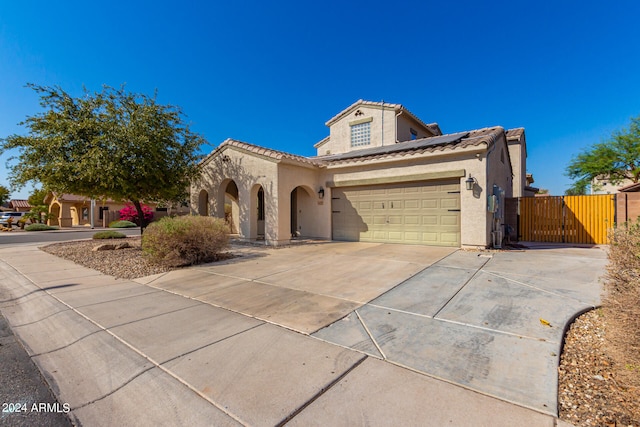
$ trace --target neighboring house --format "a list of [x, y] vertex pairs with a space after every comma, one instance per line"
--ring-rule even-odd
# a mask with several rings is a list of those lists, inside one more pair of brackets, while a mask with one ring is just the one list
[[640, 183], [631, 183], [631, 184], [618, 188], [618, 192], [623, 193], [625, 193], [640, 192]]
[[526, 184], [524, 188], [524, 192], [523, 196], [526, 197], [533, 197], [537, 196], [540, 190], [539, 188], [530, 185], [534, 183], [534, 179], [532, 174], [526, 174]]
[[590, 187], [591, 189], [590, 194], [594, 195], [609, 194], [617, 194], [620, 190], [620, 189], [629, 185], [633, 184], [633, 181], [626, 179], [616, 184], [611, 183], [608, 177], [601, 176], [593, 179]]
[[245, 240], [261, 240], [270, 245], [285, 244], [298, 237], [354, 241], [406, 243], [460, 247], [487, 247], [502, 239], [504, 198], [523, 196], [526, 183], [526, 142], [523, 128], [505, 131], [501, 126], [443, 135], [437, 124], [426, 124], [401, 105], [359, 100], [328, 121], [329, 135], [315, 145], [317, 156], [305, 157], [270, 149], [231, 139], [225, 141], [202, 162], [203, 171], [200, 179], [193, 182], [191, 188], [191, 205], [196, 213], [224, 218], [226, 210], [233, 231]]
[[[48, 207], [48, 211], [52, 216], [47, 223], [50, 225], [64, 227], [80, 226], [84, 225], [88, 227], [91, 223], [90, 208], [91, 210], [91, 199], [84, 196], [69, 194], [64, 194], [58, 195], [54, 193], [49, 193], [45, 198], [44, 202]], [[116, 201], [109, 199], [104, 200], [96, 199], [94, 207], [94, 226], [103, 226], [103, 219], [105, 219], [107, 226], [110, 221], [120, 218], [116, 213], [129, 203]], [[189, 213], [190, 207], [180, 205], [165, 207], [159, 207], [157, 203], [149, 202], [151, 203], [144, 202], [144, 204], [150, 207], [154, 212], [154, 219], [158, 219], [164, 216], [171, 215], [184, 215]]]
[[28, 212], [30, 211], [32, 207], [31, 206], [27, 200], [15, 199], [13, 199], [9, 201], [8, 205], [10, 209], [16, 212]]
[[[48, 205], [48, 212], [52, 215], [47, 224], [54, 226], [67, 227], [91, 224], [91, 199], [86, 197], [72, 194], [63, 194], [49, 193], [44, 200], [45, 204]], [[102, 220], [106, 211], [118, 211], [124, 207], [126, 203], [108, 200], [96, 200], [94, 210], [94, 226], [102, 225]]]

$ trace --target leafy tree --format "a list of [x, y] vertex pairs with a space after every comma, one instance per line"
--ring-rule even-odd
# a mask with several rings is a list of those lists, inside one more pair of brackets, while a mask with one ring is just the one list
[[[157, 104], [155, 95], [151, 97], [142, 94], [126, 93], [124, 86], [119, 89], [104, 86], [101, 92], [90, 93], [85, 89], [83, 97], [74, 98], [58, 86], [48, 87], [28, 84], [40, 97], [40, 104], [46, 111], [28, 117], [22, 124], [30, 131], [26, 136], [12, 135], [1, 141], [0, 150], [19, 149], [18, 161], [9, 165], [12, 185], [21, 187], [30, 181], [41, 183], [44, 188], [60, 193], [71, 193], [93, 198], [109, 198], [131, 202], [137, 208], [139, 218], [143, 218], [142, 201], [184, 199], [190, 180], [198, 175], [199, 148], [205, 141], [203, 137], [191, 131], [180, 108], [175, 106]], [[9, 163], [17, 158], [11, 157]], [[143, 222], [141, 230], [147, 225]]]
[[565, 191], [565, 195], [570, 196], [586, 195], [587, 193], [587, 188], [588, 184], [586, 182], [582, 181], [578, 181]]
[[39, 206], [44, 204], [44, 200], [46, 196], [47, 196], [49, 192], [47, 190], [34, 188], [34, 189], [28, 198], [28, 201], [31, 206]]
[[620, 130], [613, 133], [609, 140], [598, 143], [586, 149], [572, 159], [566, 169], [566, 175], [575, 181], [567, 192], [574, 194], [586, 194], [586, 189], [591, 183], [593, 179], [599, 177], [606, 178], [614, 185], [628, 179], [635, 183], [640, 182], [640, 116], [631, 119], [630, 128]]
[[0, 185], [0, 206], [10, 200], [10, 190], [4, 186]]

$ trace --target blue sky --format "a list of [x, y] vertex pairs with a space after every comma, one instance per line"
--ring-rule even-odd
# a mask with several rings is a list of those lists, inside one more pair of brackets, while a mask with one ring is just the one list
[[[626, 0], [613, 2], [553, 1], [436, 2], [258, 1], [211, 2], [165, 1], [56, 2], [38, 0], [19, 2], [0, 1], [0, 137], [25, 132], [17, 123], [41, 110], [35, 93], [24, 84], [59, 85], [73, 95], [81, 95], [83, 86], [97, 92], [103, 84], [118, 86], [124, 83], [129, 91], [151, 94], [157, 89], [159, 102], [182, 106], [194, 129], [210, 142], [207, 152], [228, 137], [302, 155], [315, 155], [313, 144], [329, 134], [324, 122], [358, 99], [402, 104], [427, 123], [437, 122], [445, 133], [495, 126], [526, 128], [529, 172], [534, 174], [535, 185], [561, 195], [570, 183], [563, 173], [570, 159], [583, 148], [607, 138], [615, 130], [627, 126], [630, 117], [640, 115], [640, 24], [640, 1]], [[0, 184], [7, 185], [6, 153], [0, 159]], [[11, 193], [14, 198], [27, 197], [30, 187]]]

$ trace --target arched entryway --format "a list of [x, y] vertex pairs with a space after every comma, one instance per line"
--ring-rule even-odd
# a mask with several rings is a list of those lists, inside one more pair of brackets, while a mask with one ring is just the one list
[[50, 207], [49, 214], [50, 212], [50, 217], [48, 221], [49, 225], [54, 226], [58, 226], [60, 225], [59, 221], [61, 209], [60, 205], [57, 203], [53, 203]]
[[314, 194], [311, 189], [303, 186], [298, 186], [291, 191], [290, 198], [290, 224], [291, 238], [294, 239], [300, 237], [312, 237], [318, 233], [314, 227], [313, 215], [314, 209]]
[[198, 201], [198, 211], [199, 215], [204, 216], [209, 216], [209, 196], [207, 191], [205, 190], [201, 190], [199, 194]]
[[239, 219], [240, 221], [239, 200], [239, 193], [238, 188], [235, 182], [231, 180], [226, 185], [224, 191], [224, 217], [230, 227], [231, 233], [235, 234], [239, 232], [240, 228]]
[[257, 233], [258, 239], [265, 239], [265, 208], [264, 191], [261, 185], [257, 192], [256, 209]]

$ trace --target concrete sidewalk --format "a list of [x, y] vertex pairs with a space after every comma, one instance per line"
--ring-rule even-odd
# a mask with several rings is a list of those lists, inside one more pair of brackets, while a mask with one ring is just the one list
[[[343, 287], [325, 285], [321, 294], [299, 284], [300, 268], [285, 272], [270, 254], [244, 260], [263, 263], [258, 270], [236, 262], [182, 270], [142, 281], [155, 286], [109, 277], [45, 253], [30, 245], [0, 250], [0, 309], [48, 380], [60, 402], [70, 404], [72, 418], [84, 425], [276, 425], [285, 423], [301, 425], [465, 425], [483, 426], [518, 425], [554, 426], [559, 422], [552, 414], [515, 405], [401, 366], [402, 360], [391, 363], [368, 354], [355, 346], [336, 345], [305, 334], [332, 328], [336, 320], [356, 310], [391, 309], [394, 287], [400, 282], [406, 286], [425, 266], [419, 255], [407, 262], [410, 252], [385, 266], [372, 266], [374, 276], [396, 277], [399, 282], [383, 285], [362, 280], [359, 292], [352, 293], [343, 279]], [[341, 307], [326, 318], [313, 314], [293, 328], [278, 326], [264, 318], [275, 312], [280, 326], [305, 312], [294, 307], [299, 299], [289, 300], [290, 309], [282, 305], [282, 298], [293, 295], [306, 301], [306, 306], [325, 307], [314, 300], [318, 295], [329, 298], [330, 307]], [[297, 252], [297, 262], [319, 275], [318, 282], [340, 274], [322, 264], [311, 246], [277, 254], [287, 259]], [[465, 315], [482, 317], [483, 306], [472, 312], [463, 299], [427, 319], [445, 318], [462, 324]], [[259, 286], [246, 286], [243, 301], [255, 300], [256, 304], [233, 311], [219, 306], [222, 298], [240, 304], [221, 290], [250, 282]], [[349, 252], [346, 246], [326, 246], [337, 254], [351, 253], [348, 263], [353, 263], [358, 256], [365, 258], [381, 248], [377, 245], [363, 246], [370, 254]], [[213, 303], [191, 294], [178, 295], [180, 289], [211, 296]], [[447, 253], [426, 262], [427, 266], [446, 260]], [[373, 336], [384, 353], [394, 353], [384, 348], [384, 338]], [[536, 276], [541, 289], [549, 278]], [[494, 274], [503, 275], [498, 263]], [[382, 293], [380, 301], [369, 301]], [[280, 296], [263, 302], [275, 293]], [[568, 294], [582, 290], [566, 289]]]

